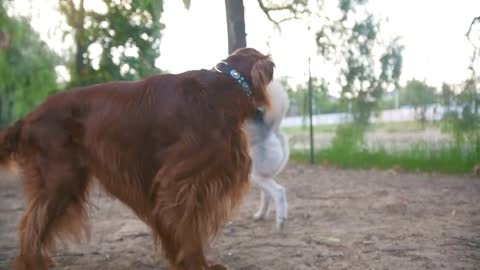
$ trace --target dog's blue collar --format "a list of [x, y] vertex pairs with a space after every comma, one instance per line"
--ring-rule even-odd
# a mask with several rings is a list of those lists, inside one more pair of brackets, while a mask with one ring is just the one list
[[246, 80], [238, 71], [234, 69], [227, 63], [223, 61], [219, 63], [214, 67], [216, 71], [225, 74], [231, 78], [240, 85], [245, 93], [249, 97], [253, 95], [253, 93], [249, 84]]

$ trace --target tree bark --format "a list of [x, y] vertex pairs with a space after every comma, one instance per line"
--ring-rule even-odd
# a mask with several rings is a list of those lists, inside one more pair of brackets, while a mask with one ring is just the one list
[[86, 39], [86, 35], [84, 26], [85, 20], [85, 15], [84, 0], [80, 0], [78, 9], [74, 29], [75, 27], [75, 38], [74, 36], [76, 46], [75, 61], [75, 69], [76, 75], [79, 81], [83, 81], [88, 76], [87, 72], [87, 63], [85, 63], [85, 56], [87, 53], [88, 46], [85, 46]]
[[245, 25], [243, 0], [225, 0], [226, 12], [227, 25], [228, 37], [228, 52], [231, 53], [237, 49], [240, 48], [246, 47], [246, 40]]

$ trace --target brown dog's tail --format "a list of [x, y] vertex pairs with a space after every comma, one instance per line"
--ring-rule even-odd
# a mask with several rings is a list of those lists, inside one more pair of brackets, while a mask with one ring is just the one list
[[19, 120], [9, 127], [4, 130], [0, 132], [0, 166], [6, 166], [12, 158], [15, 153], [16, 153], [19, 140], [20, 133], [23, 125], [23, 121]]

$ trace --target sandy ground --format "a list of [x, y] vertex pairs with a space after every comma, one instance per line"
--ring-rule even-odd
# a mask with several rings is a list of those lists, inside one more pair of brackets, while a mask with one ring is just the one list
[[[288, 188], [290, 213], [288, 227], [283, 235], [274, 230], [273, 211], [265, 222], [254, 222], [251, 217], [259, 200], [258, 190], [254, 187], [246, 198], [238, 216], [226, 226], [222, 235], [212, 243], [208, 255], [211, 260], [220, 261], [237, 270], [258, 270], [357, 269], [361, 270], [376, 269], [412, 270], [425, 269], [480, 269], [480, 179], [469, 176], [450, 176], [434, 174], [417, 174], [376, 171], [341, 170], [291, 163], [278, 180]], [[61, 245], [55, 257], [58, 266], [52, 269], [136, 269], [167, 269], [164, 261], [155, 255], [152, 249], [152, 242], [147, 229], [127, 208], [95, 189], [91, 194], [93, 205], [91, 211], [92, 237], [88, 243]], [[17, 180], [3, 175], [0, 179], [0, 269], [8, 269], [15, 252], [16, 241], [15, 226], [23, 207]]]

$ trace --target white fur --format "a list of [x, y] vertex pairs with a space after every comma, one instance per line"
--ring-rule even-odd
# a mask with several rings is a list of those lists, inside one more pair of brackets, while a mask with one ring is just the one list
[[288, 110], [289, 104], [288, 94], [287, 93], [280, 82], [274, 79], [267, 87], [267, 93], [268, 93], [271, 105], [269, 109], [265, 111], [264, 118], [266, 123], [272, 126], [274, 130], [279, 131], [281, 122], [285, 116]]
[[249, 125], [248, 131], [251, 137], [256, 137], [255, 142], [252, 146], [252, 159], [253, 163], [252, 176], [252, 180], [261, 190], [261, 200], [259, 208], [254, 217], [255, 220], [259, 220], [264, 219], [268, 211], [270, 201], [273, 199], [276, 211], [276, 225], [280, 230], [286, 225], [288, 208], [285, 188], [276, 182], [274, 178], [283, 170], [289, 159], [289, 150], [288, 141], [284, 134], [280, 131], [280, 124], [288, 109], [288, 96], [281, 84], [277, 81], [272, 81], [267, 88], [271, 103], [270, 108], [263, 113], [263, 121], [258, 121]]

